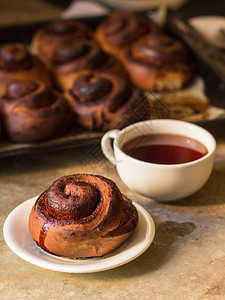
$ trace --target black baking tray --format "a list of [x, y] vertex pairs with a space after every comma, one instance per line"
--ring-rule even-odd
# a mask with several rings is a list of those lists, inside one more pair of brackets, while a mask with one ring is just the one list
[[[88, 131], [80, 128], [76, 128], [72, 126], [67, 134], [62, 137], [39, 143], [26, 144], [22, 144], [13, 143], [3, 136], [0, 137], [0, 158], [2, 158], [22, 154], [56, 150], [65, 148], [78, 147], [94, 144], [100, 140], [103, 134], [104, 133]], [[0, 27], [0, 44], [15, 43], [17, 42], [22, 43], [29, 45], [31, 43], [32, 37], [35, 31], [41, 27], [42, 27], [51, 21], [41, 22], [25, 24], [6, 26]], [[85, 23], [92, 28], [96, 27], [99, 22], [102, 21], [103, 17], [89, 17], [91, 18], [79, 19], [79, 20]]]
[[[89, 132], [83, 129], [77, 128], [71, 128], [67, 135], [60, 138], [55, 139], [40, 143], [30, 144], [19, 144], [13, 143], [1, 136], [0, 139], [0, 158], [21, 154], [60, 149], [65, 148], [77, 147], [90, 145], [94, 143], [99, 142], [103, 134], [98, 132]], [[35, 31], [49, 22], [42, 22], [29, 24], [25, 24], [1, 27], [0, 30], [0, 44], [19, 42], [29, 45]], [[221, 130], [225, 125], [225, 119], [220, 120], [206, 121], [201, 122], [201, 125], [206, 128], [214, 134], [218, 133], [221, 137]], [[210, 96], [211, 88], [213, 91], [213, 83], [208, 86], [207, 94], [214, 105], [225, 108], [225, 104], [221, 99], [220, 95], [214, 94], [212, 98]], [[85, 23], [92, 28], [96, 27], [98, 23], [102, 21], [104, 17], [92, 17], [88, 18], [77, 19]], [[210, 82], [218, 81], [217, 80], [216, 74], [210, 70]], [[168, 29], [172, 34], [179, 35], [179, 33], [168, 23]], [[206, 80], [205, 73], [202, 68], [199, 68], [200, 75]], [[202, 63], [202, 61], [199, 61], [195, 51], [191, 49], [196, 56], [198, 63]], [[182, 38], [187, 45], [189, 46], [188, 42]], [[206, 65], [203, 61], [203, 66]]]
[[225, 0], [219, 0], [214, 1], [208, 0], [189, 0], [183, 7], [176, 11], [169, 11], [166, 23], [167, 30], [180, 39], [188, 46], [196, 60], [199, 74], [202, 76], [205, 82], [206, 90], [206, 94], [215, 106], [225, 108], [225, 49], [219, 48], [209, 43], [193, 28], [189, 24], [188, 20], [193, 17], [210, 15], [219, 16], [225, 16]]

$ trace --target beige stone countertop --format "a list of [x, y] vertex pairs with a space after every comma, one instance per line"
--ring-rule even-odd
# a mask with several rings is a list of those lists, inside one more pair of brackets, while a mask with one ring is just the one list
[[0, 291], [1, 299], [114, 299], [224, 299], [225, 289], [224, 281], [225, 275], [225, 146], [224, 140], [218, 140], [215, 164], [211, 177], [203, 188], [190, 197], [171, 204], [160, 204], [131, 192], [121, 181], [113, 165], [104, 158], [97, 142], [90, 147], [59, 150], [60, 151], [21, 155], [16, 157], [0, 159], [0, 207], [1, 213], [0, 217], [1, 227], [9, 213], [22, 202], [41, 193], [55, 180], [61, 176], [77, 173], [95, 173], [108, 177], [115, 181], [122, 192], [143, 206], [153, 217], [156, 227], [156, 236], [148, 250], [138, 258], [127, 264], [111, 270], [87, 274], [73, 274], [57, 272], [38, 267], [27, 262], [18, 257], [8, 248], [1, 232], [0, 249], [1, 253], [0, 282]]

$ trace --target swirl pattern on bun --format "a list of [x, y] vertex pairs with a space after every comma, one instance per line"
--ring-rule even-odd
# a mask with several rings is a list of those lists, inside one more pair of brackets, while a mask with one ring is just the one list
[[49, 49], [48, 56], [48, 60], [49, 67], [57, 85], [59, 87], [63, 90], [66, 90], [72, 87], [72, 84], [75, 78], [82, 72], [86, 71], [90, 71], [98, 69], [100, 71], [109, 71], [115, 73], [120, 74], [120, 76], [125, 77], [125, 71], [121, 63], [114, 58], [105, 53], [100, 47], [98, 43], [94, 40], [88, 39], [83, 39], [78, 41], [67, 43], [62, 44], [57, 47], [53, 47]]
[[71, 120], [71, 112], [70, 107], [67, 101], [63, 96], [40, 81], [29, 80], [11, 81], [7, 86], [6, 92], [0, 99], [0, 112], [3, 124], [4, 130], [6, 134], [12, 141], [22, 143], [37, 142], [47, 140], [59, 136], [64, 133]]
[[91, 30], [84, 24], [81, 22], [73, 20], [59, 20], [54, 22], [50, 23], [43, 27], [37, 30], [33, 37], [32, 41], [32, 45], [33, 51], [39, 55], [44, 61], [49, 59], [49, 54], [52, 50], [52, 48], [57, 48], [61, 45], [71, 42], [77, 41], [81, 39], [90, 38], [92, 34]]
[[40, 80], [51, 86], [52, 85], [50, 76], [46, 69], [44, 65], [36, 56], [32, 55], [24, 44], [18, 43], [14, 43], [12, 44], [5, 44], [0, 47], [0, 95], [4, 94], [7, 83], [13, 80], [24, 80], [29, 79]]
[[171, 37], [164, 34], [158, 35], [146, 35], [134, 43], [131, 48], [125, 51], [123, 56], [122, 61], [128, 73], [133, 84], [142, 89], [159, 91], [179, 89], [192, 78], [194, 71], [194, 66], [190, 59], [188, 52], [184, 45], [179, 41]]
[[135, 228], [138, 222], [138, 212], [130, 200], [120, 192], [118, 188], [114, 182], [104, 177], [95, 175], [83, 174], [76, 174], [62, 177], [57, 180], [45, 191], [38, 198], [31, 211], [29, 219], [29, 230], [32, 237], [37, 244], [44, 250], [56, 255], [73, 258], [78, 258], [102, 256], [108, 253], [123, 243], [131, 234]]
[[120, 78], [114, 74], [101, 72], [91, 72], [82, 74], [74, 80], [72, 89], [66, 94], [71, 104], [74, 114], [75, 121], [83, 127], [90, 130], [104, 131], [115, 128], [121, 128], [135, 122], [149, 118], [149, 110], [148, 101], [144, 96], [141, 90], [134, 88], [126, 81]]
[[138, 15], [131, 12], [125, 11], [120, 11], [112, 14], [108, 17], [98, 26], [96, 31], [95, 36], [97, 40], [105, 51], [119, 58], [121, 54], [125, 49], [129, 48], [134, 41], [147, 34], [152, 33], [152, 34], [160, 32], [160, 28], [154, 23], [150, 20], [143, 16]]

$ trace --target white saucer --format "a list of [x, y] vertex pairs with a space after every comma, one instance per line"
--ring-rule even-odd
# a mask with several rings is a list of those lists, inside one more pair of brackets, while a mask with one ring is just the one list
[[26, 261], [40, 267], [56, 271], [72, 273], [85, 273], [96, 272], [111, 269], [120, 266], [133, 260], [142, 254], [149, 247], [153, 240], [155, 233], [155, 228], [153, 220], [147, 211], [137, 203], [133, 202], [137, 209], [139, 214], [139, 222], [136, 228], [130, 238], [118, 248], [105, 256], [100, 258], [76, 259], [62, 258], [48, 253], [39, 248], [33, 240], [30, 235], [28, 227], [28, 220], [31, 209], [37, 198], [37, 196], [22, 203], [11, 212], [7, 218], [4, 224], [3, 232], [5, 240], [10, 249], [17, 255]]

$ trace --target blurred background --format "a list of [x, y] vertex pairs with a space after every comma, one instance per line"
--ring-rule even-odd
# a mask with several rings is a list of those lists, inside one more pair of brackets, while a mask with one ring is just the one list
[[66, 17], [96, 15], [106, 14], [114, 10], [120, 9], [141, 10], [154, 10], [160, 8], [162, 12], [168, 7], [173, 10], [191, 15], [205, 15], [203, 14], [225, 15], [225, 0], [219, 0], [214, 1], [208, 0], [97, 0], [94, 1], [78, 0], [5, 0], [0, 0], [0, 26], [3, 26], [11, 24], [26, 23], [46, 21], [57, 18], [63, 15]]

